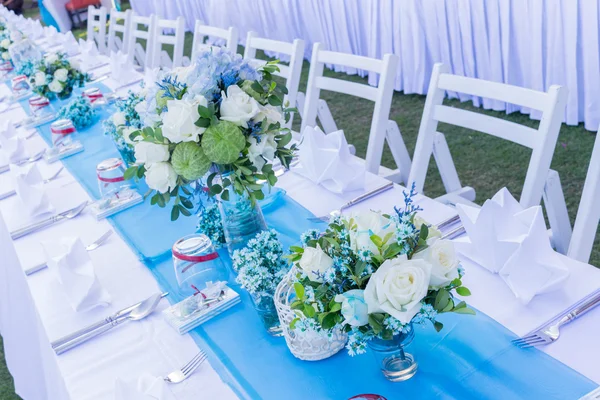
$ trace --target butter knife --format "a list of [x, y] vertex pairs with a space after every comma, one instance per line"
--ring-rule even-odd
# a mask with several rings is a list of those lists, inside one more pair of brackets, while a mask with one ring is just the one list
[[16, 230], [11, 233], [11, 238], [14, 240], [27, 235], [41, 229], [46, 227], [52, 225], [57, 222], [66, 219], [70, 219], [75, 217], [81, 213], [87, 205], [87, 200], [85, 202], [72, 209], [68, 210], [25, 227]]

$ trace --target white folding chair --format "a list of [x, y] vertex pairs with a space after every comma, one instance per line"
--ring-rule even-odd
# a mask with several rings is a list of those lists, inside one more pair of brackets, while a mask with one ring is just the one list
[[[152, 50], [156, 39], [155, 28], [157, 17], [153, 14], [148, 17], [146, 17], [133, 14], [131, 16], [130, 31], [126, 47], [129, 60], [130, 63], [134, 63], [143, 68], [152, 65]], [[138, 40], [146, 41], [145, 46], [142, 45]]]
[[132, 12], [131, 10], [119, 11], [113, 8], [110, 12], [110, 17], [107, 44], [107, 53], [120, 51], [127, 52], [127, 47], [131, 26], [131, 18]]
[[[257, 49], [286, 55], [290, 57], [289, 66], [281, 64], [279, 66], [280, 72], [274, 74], [281, 77], [286, 80], [286, 87], [288, 92], [284, 99], [284, 104], [289, 104], [289, 107], [297, 107], [300, 111], [300, 106], [297, 102], [300, 79], [302, 68], [304, 49], [304, 41], [300, 39], [296, 39], [291, 43], [262, 38], [258, 37], [255, 32], [250, 31], [247, 35], [245, 51], [244, 52], [244, 59], [248, 60], [254, 63], [261, 63], [267, 62], [256, 58]], [[293, 121], [293, 113], [285, 127], [291, 128]]]
[[[475, 198], [475, 192], [473, 188], [461, 184], [443, 133], [437, 132], [438, 123], [441, 122], [474, 130], [516, 143], [532, 149], [532, 154], [519, 203], [526, 208], [540, 204], [543, 197], [552, 229], [554, 245], [559, 252], [566, 253], [571, 233], [571, 229], [560, 181], [557, 172], [550, 169], [553, 154], [557, 141], [568, 93], [560, 86], [552, 85], [547, 93], [505, 84], [449, 74], [446, 66], [442, 64], [435, 64], [433, 71], [423, 113], [408, 184], [415, 183], [417, 191], [422, 192], [431, 155], [433, 154], [447, 194], [435, 199], [446, 204], [466, 203], [472, 205]], [[542, 115], [538, 129], [532, 128], [502, 119], [475, 112], [442, 105], [446, 91], [462, 93], [518, 105], [541, 111]]]
[[239, 35], [237, 29], [233, 27], [226, 29], [205, 25], [201, 21], [196, 20], [194, 31], [191, 54], [190, 57], [184, 57], [184, 65], [189, 65], [201, 50], [209, 48], [213, 45], [223, 43], [223, 47], [227, 48], [234, 53], [236, 54]]
[[95, 40], [99, 53], [106, 54], [106, 28], [108, 13], [105, 7], [96, 8], [93, 6], [88, 6], [87, 25], [87, 40]]
[[[406, 182], [410, 170], [411, 160], [397, 124], [389, 119], [394, 83], [398, 62], [398, 57], [387, 53], [382, 60], [355, 55], [324, 50], [324, 46], [320, 43], [314, 43], [305, 102], [302, 114], [301, 133], [306, 126], [314, 126], [318, 117], [326, 133], [330, 133], [337, 128], [325, 101], [319, 99], [321, 90], [333, 91], [370, 100], [375, 103], [368, 144], [365, 160], [366, 170], [372, 173], [381, 175], [396, 182]], [[323, 76], [325, 63], [369, 71], [380, 74], [379, 85], [375, 87], [369, 85]], [[397, 166], [397, 170], [391, 170], [380, 165], [386, 139]]]
[[[176, 68], [182, 66], [185, 35], [185, 21], [184, 17], [180, 16], [176, 20], [162, 19], [157, 19], [155, 26], [154, 39], [151, 47], [147, 47], [147, 51], [151, 50], [151, 62], [148, 67], [155, 68]], [[172, 46], [173, 52], [173, 57], [172, 59], [162, 46]]]
[[576, 218], [570, 245], [568, 251], [568, 256], [577, 260], [588, 263], [591, 255], [596, 234], [600, 221], [600, 136], [597, 134], [580, 202]]

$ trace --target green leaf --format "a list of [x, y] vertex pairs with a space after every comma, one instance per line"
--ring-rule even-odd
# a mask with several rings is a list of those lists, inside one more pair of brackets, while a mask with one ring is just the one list
[[203, 128], [207, 128], [210, 126], [211, 120], [212, 119], [203, 118], [199, 118], [195, 123], [196, 126]]
[[378, 236], [374, 234], [370, 236], [370, 240], [380, 249], [383, 244], [383, 243], [382, 239]]
[[315, 316], [316, 312], [313, 306], [309, 304], [305, 304], [304, 307], [304, 313], [307, 317], [311, 318]]
[[187, 209], [181, 205], [178, 205], [179, 210], [181, 214], [188, 217], [191, 216], [191, 212]]
[[295, 327], [296, 323], [301, 319], [297, 317], [295, 318], [291, 321], [289, 326], [290, 326], [291, 329], [295, 329]]
[[304, 248], [297, 246], [290, 246], [290, 250], [293, 252], [298, 253], [302, 253], [304, 252]]
[[157, 202], [158, 206], [162, 208], [166, 206], [166, 203], [161, 193], [157, 193]]
[[234, 162], [240, 157], [240, 152], [246, 147], [246, 140], [240, 128], [231, 122], [225, 121], [220, 121], [216, 125], [212, 125], [202, 134], [202, 147], [209, 160], [218, 164], [230, 164]]
[[443, 328], [443, 324], [437, 321], [435, 322], [434, 323], [434, 327], [437, 332], [440, 332]]
[[229, 201], [229, 191], [230, 190], [226, 189], [221, 193], [221, 199], [225, 201]]
[[420, 233], [420, 238], [424, 240], [426, 240], [429, 234], [429, 229], [427, 225], [422, 223]]
[[382, 314], [369, 314], [368, 319], [368, 321], [372, 328], [375, 334], [379, 334], [383, 329], [383, 323], [384, 315]]
[[129, 180], [135, 177], [137, 172], [138, 167], [136, 166], [132, 166], [126, 170], [123, 176], [123, 177], [125, 180]]
[[254, 81], [251, 85], [251, 89], [260, 94], [262, 94], [264, 93], [264, 89], [261, 84], [257, 81]]
[[356, 277], [360, 277], [365, 269], [367, 264], [363, 261], [358, 261], [355, 266], [355, 275]]
[[178, 206], [174, 206], [171, 211], [171, 221], [174, 221], [178, 219], [179, 215], [179, 208]]
[[476, 312], [472, 309], [468, 307], [464, 307], [462, 308], [461, 308], [453, 310], [453, 312], [461, 314], [476, 315]]
[[462, 296], [470, 296], [471, 294], [470, 290], [468, 288], [464, 287], [460, 286], [462, 287], [457, 287], [456, 290], [457, 293]]
[[321, 323], [322, 328], [327, 330], [332, 328], [336, 325], [337, 321], [336, 314], [328, 313], [323, 319]]
[[176, 173], [189, 181], [197, 180], [206, 174], [211, 166], [211, 162], [205, 154], [202, 148], [196, 142], [180, 142], [175, 148], [171, 157], [171, 163]]
[[443, 311], [451, 300], [450, 294], [444, 289], [440, 289], [437, 294], [434, 302], [434, 306], [435, 310], [439, 312]]
[[198, 112], [202, 118], [210, 120], [213, 115], [213, 112], [208, 108], [204, 106], [200, 105], [198, 107]]
[[341, 303], [334, 303], [334, 304], [330, 309], [329, 311], [332, 312], [336, 312], [340, 310], [341, 310], [341, 305], [342, 307]]
[[162, 129], [160, 128], [156, 128], [154, 131], [154, 135], [157, 141], [162, 142], [164, 141], [164, 138], [162, 133]]
[[271, 95], [268, 99], [268, 103], [273, 106], [277, 107], [282, 105], [282, 99], [275, 95]]
[[141, 179], [143, 177], [146, 170], [144, 166], [140, 166], [137, 170], [137, 177]]
[[303, 299], [305, 294], [305, 291], [303, 286], [299, 282], [295, 282], [294, 285], [295, 292], [298, 299]]

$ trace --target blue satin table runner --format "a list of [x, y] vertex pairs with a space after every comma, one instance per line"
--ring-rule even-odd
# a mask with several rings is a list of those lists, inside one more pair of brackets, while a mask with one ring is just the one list
[[[414, 378], [404, 383], [391, 383], [384, 378], [371, 354], [349, 357], [344, 350], [331, 358], [316, 362], [299, 361], [288, 351], [284, 338], [273, 338], [266, 333], [247, 293], [230, 281], [232, 287], [240, 293], [242, 302], [193, 330], [191, 334], [198, 346], [207, 352], [212, 366], [240, 397], [254, 399], [346, 399], [357, 394], [374, 393], [384, 396], [389, 400], [442, 398], [453, 399], [576, 399], [596, 388], [595, 383], [558, 361], [536, 349], [520, 349], [509, 343], [516, 336], [494, 320], [479, 311], [476, 316], [445, 314], [441, 318], [445, 328], [438, 334], [430, 324], [416, 327], [415, 340], [408, 349], [420, 366]], [[195, 231], [196, 217], [182, 217], [176, 222], [170, 222], [170, 209], [151, 206], [148, 200], [107, 219], [150, 270], [163, 290], [170, 292], [169, 301], [175, 303], [181, 300], [171, 259], [170, 248], [177, 239]], [[111, 106], [98, 110], [98, 120], [93, 126], [79, 131], [78, 138], [84, 145], [84, 151], [61, 161], [94, 200], [99, 197], [95, 168], [101, 160], [120, 156], [110, 138], [104, 135], [101, 123], [115, 111]], [[300, 234], [310, 228], [324, 228], [306, 221], [313, 214], [284, 194], [263, 210], [269, 227], [277, 231], [284, 247], [298, 243]], [[45, 141], [50, 144], [49, 123], [37, 128]], [[103, 84], [96, 84], [105, 93], [110, 92]], [[220, 251], [226, 263], [230, 262], [225, 251]], [[24, 109], [30, 110], [24, 100]]]

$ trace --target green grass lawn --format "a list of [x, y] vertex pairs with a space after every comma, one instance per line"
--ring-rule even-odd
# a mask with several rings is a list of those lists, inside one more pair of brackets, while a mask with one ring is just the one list
[[[480, 205], [505, 185], [517, 198], [521, 191], [531, 152], [527, 149], [494, 137], [465, 129], [441, 124], [438, 130], [446, 134], [446, 138], [463, 184], [474, 187], [477, 194], [477, 201]], [[574, 221], [596, 134], [584, 130], [582, 123], [578, 126], [567, 126], [563, 124], [551, 167], [559, 172], [572, 223]], [[369, 101], [329, 92], [322, 92], [322, 97], [327, 101], [339, 128], [344, 130], [348, 142], [356, 145], [357, 155], [364, 157], [365, 153], [373, 108], [373, 104]], [[398, 123], [409, 152], [413, 154], [426, 96], [418, 95], [407, 95], [396, 92], [393, 99], [390, 117]], [[455, 99], [445, 103], [453, 107], [474, 110], [536, 128], [539, 122], [530, 120], [528, 116], [517, 113], [507, 115], [501, 112], [485, 111], [475, 108], [469, 103], [461, 103]], [[444, 193], [443, 186], [438, 172], [432, 159], [424, 192], [433, 198]], [[12, 381], [4, 364], [0, 362], [0, 400], [18, 399], [12, 387]], [[597, 267], [600, 263], [600, 237], [597, 236], [591, 261]], [[325, 75], [360, 82], [366, 82], [363, 78], [326, 71]], [[309, 63], [304, 62], [300, 91], [305, 92]], [[394, 167], [391, 154], [387, 148], [384, 153], [383, 164], [389, 167]], [[192, 34], [186, 33], [186, 55], [191, 51]], [[85, 37], [85, 30], [74, 31], [75, 37]], [[0, 352], [0, 361], [4, 354]]]

